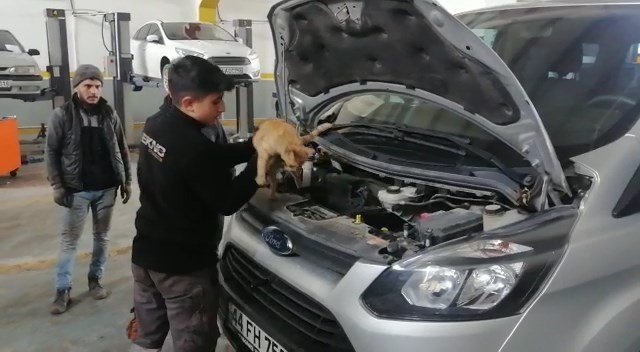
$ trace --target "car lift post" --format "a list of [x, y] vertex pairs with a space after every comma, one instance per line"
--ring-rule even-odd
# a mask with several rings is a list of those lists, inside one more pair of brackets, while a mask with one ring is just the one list
[[[123, 126], [127, 126], [125, 112], [125, 85], [131, 84], [132, 68], [132, 61], [133, 57], [130, 50], [129, 27], [131, 17], [129, 13], [116, 12], [114, 13], [108, 13], [104, 20], [109, 23], [111, 35], [111, 46], [110, 55], [107, 61], [110, 68], [106, 71], [113, 76], [113, 81], [114, 107], [120, 119]], [[115, 67], [110, 67], [112, 61]], [[129, 128], [125, 128], [125, 134]]]
[[[236, 135], [233, 139], [236, 141], [240, 141], [248, 139], [254, 131], [254, 109], [253, 84], [252, 80], [240, 81], [236, 88]], [[252, 49], [252, 21], [247, 19], [237, 19], [233, 21], [235, 36], [241, 38], [246, 46]], [[246, 109], [241, 108], [244, 106]]]
[[72, 89], [70, 79], [69, 59], [67, 37], [65, 10], [47, 8], [44, 13], [46, 20], [46, 29], [49, 59], [49, 65], [46, 69], [50, 77], [50, 90], [52, 97], [53, 108], [61, 107], [64, 103], [70, 100], [72, 95]]

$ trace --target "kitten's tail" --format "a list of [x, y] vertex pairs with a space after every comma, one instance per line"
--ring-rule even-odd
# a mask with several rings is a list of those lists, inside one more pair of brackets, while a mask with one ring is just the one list
[[323, 123], [315, 128], [315, 129], [308, 134], [304, 136], [301, 137], [303, 144], [306, 144], [310, 142], [325, 131], [329, 129], [333, 126], [331, 123]]

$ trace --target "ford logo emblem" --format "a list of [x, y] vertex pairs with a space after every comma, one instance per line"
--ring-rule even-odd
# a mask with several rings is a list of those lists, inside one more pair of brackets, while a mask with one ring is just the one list
[[274, 226], [270, 226], [263, 229], [261, 234], [264, 241], [269, 247], [272, 251], [279, 255], [287, 256], [293, 253], [293, 245], [289, 237], [280, 229]]

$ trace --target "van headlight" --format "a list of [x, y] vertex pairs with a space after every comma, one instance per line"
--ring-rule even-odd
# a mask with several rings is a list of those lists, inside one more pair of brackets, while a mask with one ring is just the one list
[[[467, 267], [450, 267], [433, 264], [415, 264], [407, 268], [398, 265], [394, 270], [413, 270], [412, 275], [402, 287], [401, 293], [410, 304], [422, 307], [438, 309], [445, 309], [453, 307], [464, 307], [469, 309], [480, 310], [492, 308], [508, 295], [515, 286], [521, 276], [524, 265], [523, 261], [507, 264], [497, 264], [479, 265]], [[480, 258], [490, 251], [492, 256], [506, 256], [510, 254], [522, 254], [533, 250], [532, 248], [499, 240], [481, 240], [444, 251], [439, 255], [452, 255], [462, 258]]]
[[258, 60], [258, 55], [256, 51], [252, 49], [249, 53], [247, 57], [252, 61], [256, 60], [257, 58]]
[[36, 66], [30, 65], [28, 66], [18, 66], [10, 67], [8, 70], [9, 73], [20, 74], [27, 74], [34, 75], [39, 74], [39, 68]]
[[577, 213], [574, 209], [563, 208], [551, 210], [511, 227], [506, 227], [497, 232], [464, 239], [433, 248], [423, 254], [398, 262], [383, 272], [365, 291], [362, 296], [363, 303], [373, 314], [382, 318], [410, 320], [473, 320], [498, 318], [519, 314], [544, 283], [564, 253], [570, 231]]

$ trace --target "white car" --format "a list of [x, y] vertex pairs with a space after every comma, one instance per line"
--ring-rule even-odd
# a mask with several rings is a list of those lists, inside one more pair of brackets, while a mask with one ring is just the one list
[[10, 31], [0, 29], [0, 98], [9, 98], [30, 101], [36, 100], [40, 95], [41, 90], [45, 88], [38, 64], [32, 56], [40, 55], [39, 51], [35, 49], [26, 50]]
[[154, 78], [164, 78], [169, 63], [183, 56], [192, 55], [212, 60], [227, 74], [239, 79], [248, 79], [252, 80], [260, 78], [260, 63], [256, 52], [239, 41], [231, 34], [224, 29], [211, 23], [193, 22], [173, 22], [153, 21], [145, 24], [136, 31], [131, 41], [131, 51], [133, 55], [133, 70], [136, 75]]

